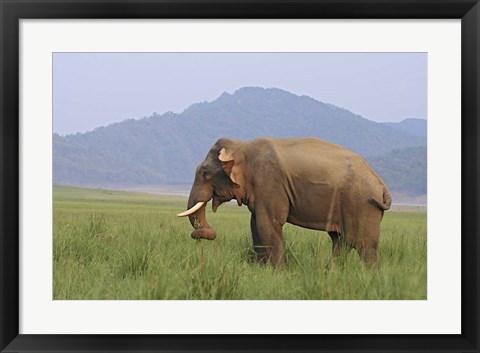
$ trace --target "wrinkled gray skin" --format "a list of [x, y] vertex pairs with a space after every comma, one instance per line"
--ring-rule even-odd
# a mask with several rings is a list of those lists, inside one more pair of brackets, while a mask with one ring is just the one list
[[[391, 196], [386, 185], [362, 157], [340, 146], [314, 138], [283, 139], [265, 138], [248, 141], [223, 138], [215, 143], [202, 163], [198, 166], [188, 202], [188, 210], [199, 201], [207, 202], [213, 199], [212, 206], [214, 213], [220, 204], [235, 199], [239, 206], [246, 204], [251, 212], [251, 229], [254, 247], [258, 260], [270, 263], [275, 266], [283, 264], [285, 260], [285, 253], [282, 227], [286, 222], [306, 228], [327, 231], [333, 241], [333, 258], [337, 257], [343, 248], [354, 248], [366, 263], [373, 265], [377, 262], [377, 250], [380, 234], [380, 224], [385, 210], [390, 208]], [[205, 205], [188, 218], [195, 229], [192, 233], [192, 238], [215, 239], [216, 234], [206, 221]]]

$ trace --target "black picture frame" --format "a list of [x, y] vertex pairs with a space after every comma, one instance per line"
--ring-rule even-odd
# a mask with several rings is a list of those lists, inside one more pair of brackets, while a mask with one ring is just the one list
[[[189, 0], [104, 0], [100, 1], [78, 0], [37, 0], [33, 1], [0, 0], [1, 30], [1, 58], [0, 175], [1, 225], [0, 298], [0, 351], [5, 352], [195, 352], [203, 351], [220, 352], [315, 352], [479, 352], [479, 276], [478, 189], [479, 126], [480, 6], [477, 0], [283, 0], [201, 0], [197, 1]], [[55, 19], [67, 19], [88, 18], [92, 19], [213, 18], [233, 19], [238, 18], [299, 18], [347, 18], [394, 19], [401, 18], [448, 19], [461, 19], [462, 139], [462, 206], [461, 227], [462, 333], [458, 335], [215, 335], [29, 335], [19, 334], [19, 36], [19, 20], [24, 18]], [[447, 225], [445, 231], [458, 231], [458, 225]]]

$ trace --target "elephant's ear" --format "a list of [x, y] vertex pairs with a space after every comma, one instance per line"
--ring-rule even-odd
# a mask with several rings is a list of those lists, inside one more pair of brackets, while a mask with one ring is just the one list
[[241, 164], [239, 160], [235, 160], [231, 152], [227, 152], [225, 148], [222, 148], [219, 154], [218, 159], [222, 162], [222, 166], [225, 172], [230, 178], [236, 187], [241, 187], [243, 183], [243, 175], [241, 172], [240, 164]]

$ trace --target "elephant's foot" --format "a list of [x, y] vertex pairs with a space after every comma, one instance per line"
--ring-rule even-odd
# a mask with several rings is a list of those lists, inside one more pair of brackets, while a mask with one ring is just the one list
[[283, 246], [281, 247], [275, 247], [269, 248], [267, 247], [264, 259], [263, 260], [267, 263], [274, 267], [283, 267], [285, 264], [285, 252]]
[[201, 239], [214, 240], [216, 237], [216, 231], [212, 228], [203, 228], [195, 230], [191, 233], [191, 237], [194, 239]]
[[377, 267], [378, 259], [377, 253], [377, 249], [372, 247], [370, 248], [365, 248], [361, 247], [356, 249], [360, 256], [367, 266], [373, 268]]

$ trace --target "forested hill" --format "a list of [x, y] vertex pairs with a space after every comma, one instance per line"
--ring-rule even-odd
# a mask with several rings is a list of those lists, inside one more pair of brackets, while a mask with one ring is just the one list
[[427, 193], [427, 146], [420, 146], [390, 151], [387, 155], [383, 156], [370, 158], [369, 161], [372, 167], [379, 172], [387, 184], [393, 190], [397, 192], [413, 195], [421, 195]]
[[427, 122], [425, 119], [411, 118], [402, 120], [401, 122], [394, 122], [382, 123], [391, 127], [402, 130], [403, 131], [409, 133], [413, 135], [425, 137], [427, 136]]
[[[299, 96], [280, 89], [248, 87], [237, 90], [232, 94], [224, 93], [214, 101], [194, 104], [180, 114], [168, 113], [135, 120], [129, 120], [96, 129], [90, 132], [61, 136], [54, 133], [53, 144], [54, 183], [89, 186], [155, 184], [188, 182], [192, 180], [196, 165], [202, 160], [213, 143], [220, 137], [229, 137], [245, 139], [268, 136], [273, 137], [318, 137], [344, 146], [370, 159], [385, 156], [394, 150], [405, 149], [407, 163], [409, 147], [426, 146], [426, 136], [413, 133], [396, 124], [373, 122], [342, 108], [321, 102], [307, 96]], [[407, 169], [403, 171], [408, 175], [412, 171]]]

